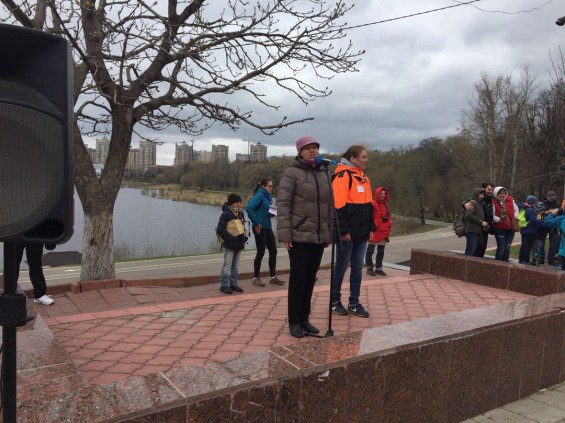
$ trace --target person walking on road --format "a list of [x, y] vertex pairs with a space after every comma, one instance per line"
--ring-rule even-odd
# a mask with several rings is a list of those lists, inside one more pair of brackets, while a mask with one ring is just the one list
[[[362, 266], [371, 232], [376, 229], [373, 217], [372, 192], [369, 177], [364, 173], [368, 160], [368, 153], [365, 147], [360, 145], [351, 145], [342, 156], [341, 162], [334, 171], [333, 187], [335, 208], [338, 216], [338, 227], [340, 239], [336, 247], [336, 260], [332, 285], [332, 310], [335, 314], [342, 315], [353, 314], [360, 317], [368, 317], [369, 313], [359, 302], [360, 291], [362, 276]], [[347, 309], [341, 304], [341, 288], [345, 273], [350, 264], [350, 295]]]
[[331, 188], [327, 171], [314, 160], [319, 154], [320, 144], [312, 136], [305, 136], [296, 141], [297, 156], [283, 174], [279, 184], [277, 214], [277, 232], [279, 241], [283, 243], [288, 252], [290, 261], [290, 271], [288, 289], [288, 311], [289, 329], [292, 336], [302, 339], [304, 332], [318, 334], [320, 330], [309, 322], [312, 295], [316, 279], [316, 275], [320, 265], [324, 249], [330, 242], [333, 211], [331, 200]]
[[272, 213], [274, 202], [271, 194], [273, 190], [273, 184], [272, 180], [268, 178], [263, 178], [255, 189], [252, 197], [247, 204], [246, 209], [248, 216], [251, 221], [257, 250], [254, 262], [254, 277], [252, 281], [253, 285], [264, 287], [265, 283], [261, 281], [260, 276], [261, 263], [267, 247], [269, 254], [269, 262], [268, 260], [270, 278], [269, 282], [275, 284], [284, 284], [284, 280], [279, 279], [276, 275], [277, 249], [276, 242], [271, 223]]

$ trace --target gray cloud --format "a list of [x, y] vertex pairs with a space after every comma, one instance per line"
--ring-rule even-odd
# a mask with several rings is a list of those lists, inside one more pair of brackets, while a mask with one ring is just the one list
[[[561, 40], [565, 39], [565, 28], [555, 26], [555, 20], [565, 14], [563, 2], [540, 0], [494, 0], [474, 3], [484, 9], [512, 12], [544, 6], [530, 13], [510, 14], [483, 12], [469, 5], [401, 20], [349, 30], [348, 35], [353, 41], [355, 49], [366, 50], [356, 73], [335, 76], [332, 80], [316, 82], [322, 86], [326, 85], [334, 92], [329, 98], [321, 99], [307, 106], [284, 94], [274, 93], [282, 111], [254, 109], [258, 122], [271, 123], [284, 115], [291, 119], [314, 117], [314, 121], [283, 129], [270, 138], [253, 129], [244, 127], [236, 133], [221, 126], [215, 126], [200, 138], [197, 144], [203, 149], [213, 143], [229, 144], [232, 154], [247, 151], [247, 138], [272, 146], [269, 153], [276, 151], [294, 155], [294, 141], [303, 134], [310, 134], [318, 138], [325, 153], [339, 153], [352, 143], [363, 142], [371, 148], [385, 150], [398, 146], [415, 145], [422, 139], [433, 136], [443, 137], [455, 133], [463, 110], [482, 71], [492, 75], [509, 74], [518, 78], [524, 66], [529, 65], [530, 72], [545, 87], [550, 82], [548, 71], [551, 67], [549, 51], [557, 58]], [[356, 6], [345, 19], [350, 26], [381, 20], [451, 5], [456, 2], [448, 0], [419, 1], [415, 0], [392, 1], [388, 0], [373, 0]], [[173, 130], [158, 135], [161, 140], [189, 140]], [[242, 99], [242, 109], [254, 107]]]

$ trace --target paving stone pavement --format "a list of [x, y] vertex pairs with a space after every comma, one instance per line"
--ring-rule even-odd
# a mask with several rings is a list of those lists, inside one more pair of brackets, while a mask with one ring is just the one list
[[[134, 375], [143, 375], [207, 361], [223, 361], [247, 353], [266, 350], [308, 340], [292, 338], [287, 330], [287, 286], [268, 284], [263, 288], [252, 285], [250, 280], [241, 280], [245, 293], [228, 295], [219, 292], [219, 283], [186, 288], [158, 287], [136, 287], [107, 289], [76, 294], [68, 293], [54, 296], [54, 306], [33, 305], [71, 357], [88, 383], [99, 384], [122, 380]], [[336, 335], [396, 323], [529, 298], [528, 295], [427, 275], [411, 275], [404, 270], [387, 269], [387, 277], [371, 277], [364, 275], [360, 301], [370, 312], [370, 318], [332, 315], [332, 328]], [[469, 420], [466, 422], [565, 422], [565, 383]], [[330, 270], [319, 271], [313, 299], [311, 322], [325, 333], [327, 326]], [[348, 274], [341, 291], [346, 304], [348, 295]]]

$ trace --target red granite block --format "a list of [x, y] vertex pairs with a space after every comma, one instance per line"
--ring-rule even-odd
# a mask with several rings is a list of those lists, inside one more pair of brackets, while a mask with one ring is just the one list
[[473, 389], [477, 363], [476, 362], [477, 358], [482, 356], [478, 352], [472, 336], [469, 336], [458, 340], [452, 343], [452, 352], [450, 362], [449, 360], [450, 367], [448, 383], [449, 389], [449, 407], [447, 411], [447, 417], [445, 421], [459, 422], [475, 415], [470, 412], [473, 408]]
[[517, 400], [520, 398], [520, 385], [521, 371], [523, 359], [524, 329], [524, 324], [508, 325], [502, 328], [501, 341], [500, 371], [498, 385], [497, 407], [498, 407]]
[[346, 388], [349, 392], [346, 398], [345, 409], [345, 413], [347, 417], [347, 421], [384, 421], [384, 400], [385, 380], [384, 367], [381, 357], [358, 361], [347, 365], [346, 372]]
[[479, 258], [469, 257], [467, 260], [466, 275], [464, 280], [468, 282], [500, 289], [508, 289], [509, 272], [510, 266], [505, 262], [498, 261]]
[[564, 333], [565, 327], [565, 313], [559, 313], [546, 319], [548, 331], [544, 342], [543, 363], [541, 379], [541, 389], [548, 388], [560, 382], [560, 379], [562, 346], [565, 339]]
[[[318, 421], [322, 422], [339, 421], [348, 421], [348, 417], [345, 412], [345, 405], [348, 392], [345, 382], [346, 378], [346, 371], [344, 367], [335, 367], [327, 371], [318, 371], [302, 377], [302, 389], [300, 397], [301, 421], [310, 422]], [[313, 403], [325, 405], [322, 407], [310, 407]]]
[[104, 281], [102, 280], [88, 280], [84, 281], [81, 281], [81, 292], [85, 292], [97, 290], [104, 289]]
[[428, 274], [430, 273], [430, 269], [429, 250], [415, 249], [411, 249], [410, 274], [416, 274], [423, 273]]
[[514, 265], [510, 267], [509, 278], [509, 290], [537, 296], [542, 296], [557, 293], [559, 284], [559, 274], [552, 269], [543, 269], [533, 266]]
[[152, 279], [133, 279], [131, 280], [123, 280], [122, 282], [122, 286], [125, 287], [130, 287], [149, 286], [153, 286], [154, 284], [154, 280]]
[[276, 402], [279, 392], [277, 384], [272, 384], [270, 385], [250, 388], [246, 397], [247, 403], [246, 417], [248, 422], [272, 422], [277, 421], [276, 414]]
[[502, 349], [502, 344], [501, 337], [504, 332], [502, 328], [495, 328], [494, 330], [490, 330], [477, 334], [473, 339], [474, 350], [476, 354], [475, 361], [476, 361], [474, 378], [473, 393], [473, 399], [469, 413], [466, 417], [472, 417], [496, 408], [497, 404], [497, 400], [498, 382], [500, 370], [500, 360]]
[[413, 421], [416, 400], [419, 394], [416, 379], [419, 369], [419, 353], [417, 347], [383, 356], [383, 361], [385, 376], [385, 390], [383, 412], [386, 417], [386, 421], [406, 422]]
[[546, 319], [537, 319], [539, 320], [529, 321], [524, 323], [524, 351], [520, 389], [520, 397], [524, 397], [532, 394], [540, 390], [541, 382], [542, 365], [544, 345], [544, 340], [550, 332], [548, 328]]
[[108, 280], [105, 280], [104, 283], [104, 287], [105, 289], [114, 288], [120, 288], [122, 285], [122, 280], [120, 279], [112, 279]]
[[430, 253], [430, 274], [464, 281], [466, 273], [466, 256], [460, 254], [450, 253]]
[[232, 398], [231, 394], [228, 394], [209, 399], [206, 399], [189, 404], [188, 409], [188, 420], [192, 423], [226, 422], [244, 422], [246, 417], [239, 412], [231, 410], [232, 402]]
[[184, 405], [182, 405], [168, 410], [160, 411], [155, 411], [148, 415], [128, 419], [127, 422], [132, 423], [178, 423], [187, 421], [187, 407]]

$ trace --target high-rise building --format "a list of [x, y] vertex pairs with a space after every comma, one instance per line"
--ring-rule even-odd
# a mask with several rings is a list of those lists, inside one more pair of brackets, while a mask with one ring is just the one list
[[145, 170], [152, 166], [156, 166], [156, 144], [152, 142], [148, 141], [140, 141], [139, 164], [141, 169]]
[[228, 161], [229, 159], [228, 157], [229, 147], [225, 145], [212, 145], [212, 150], [211, 159], [213, 162], [218, 161]]
[[181, 165], [185, 163], [190, 162], [194, 160], [193, 145], [189, 145], [185, 142], [181, 142], [180, 144], [175, 143], [175, 152], [174, 165]]
[[109, 139], [104, 138], [102, 139], [96, 139], [96, 152], [95, 163], [105, 163], [108, 155], [110, 143]]
[[262, 144], [259, 142], [255, 145], [251, 145], [250, 148], [250, 161], [255, 162], [259, 162], [266, 161], [267, 159], [267, 146]]
[[87, 147], [87, 151], [89, 155], [92, 162], [92, 163], [96, 163], [96, 150], [95, 148]]
[[130, 172], [137, 170], [139, 168], [140, 154], [140, 149], [138, 148], [130, 148], [126, 165], [126, 170]]

